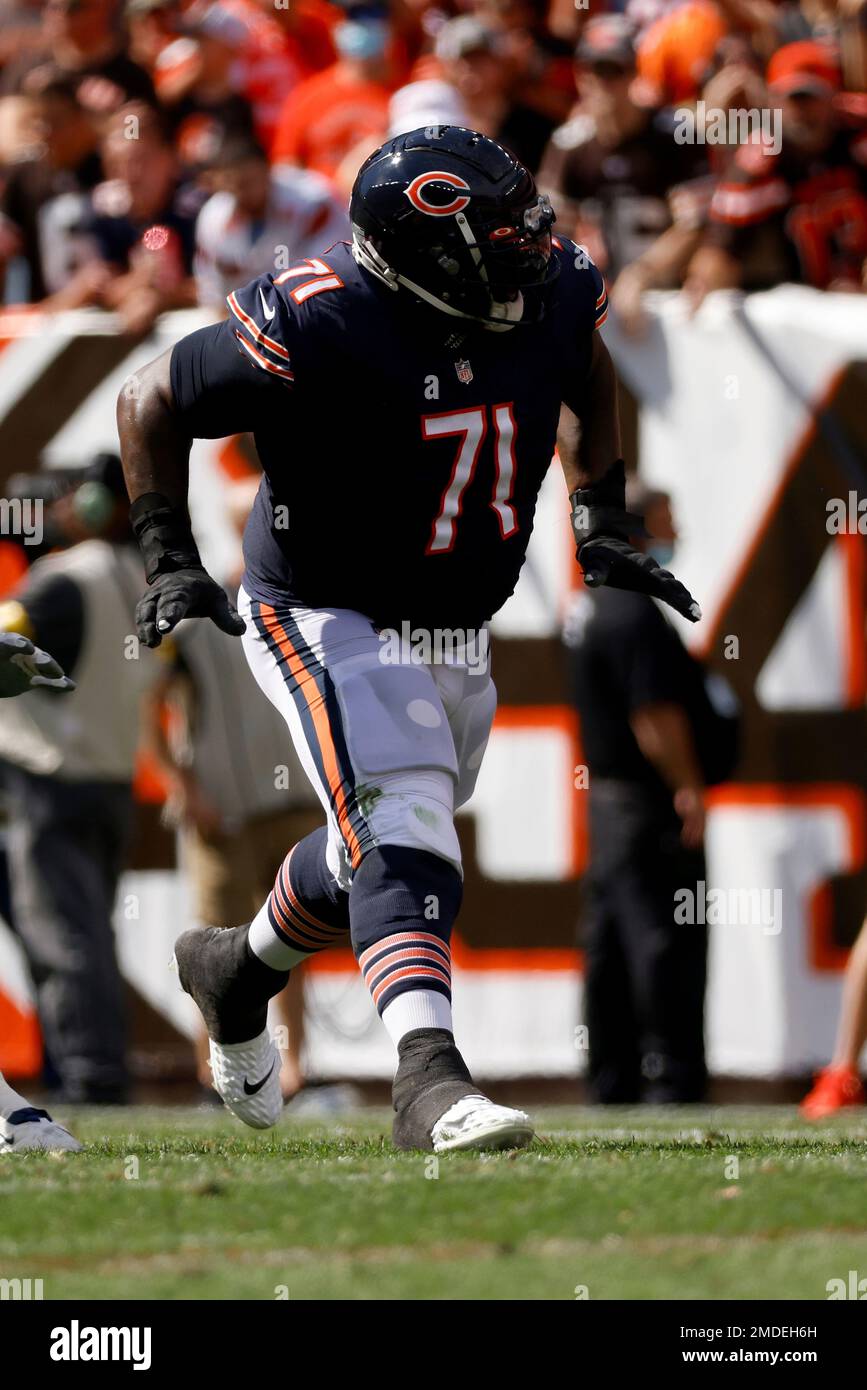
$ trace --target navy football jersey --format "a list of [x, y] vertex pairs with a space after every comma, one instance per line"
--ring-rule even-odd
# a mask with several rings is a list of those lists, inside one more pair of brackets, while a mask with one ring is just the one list
[[252, 430], [265, 474], [244, 537], [247, 592], [266, 602], [356, 609], [380, 626], [477, 627], [501, 607], [515, 587], [532, 529], [537, 496], [553, 455], [561, 401], [580, 409], [589, 373], [593, 331], [605, 318], [607, 303], [601, 275], [573, 243], [558, 238], [554, 249], [562, 268], [542, 322], [498, 333], [418, 306], [404, 290], [394, 293], [357, 265], [346, 243], [277, 275], [265, 274], [228, 297], [230, 316], [223, 324], [197, 331], [176, 346], [171, 360], [174, 403], [195, 438]]

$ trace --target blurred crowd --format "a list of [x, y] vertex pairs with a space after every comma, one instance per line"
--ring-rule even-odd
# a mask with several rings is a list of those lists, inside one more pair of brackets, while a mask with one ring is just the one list
[[278, 271], [348, 235], [347, 196], [360, 163], [387, 136], [438, 123], [465, 124], [500, 140], [529, 165], [556, 207], [559, 231], [586, 246], [609, 280], [613, 307], [629, 331], [640, 331], [645, 290], [682, 288], [694, 306], [714, 287], [762, 289], [787, 280], [835, 290], [865, 291], [867, 252], [867, 0], [485, 0], [62, 0], [0, 0], [0, 271], [3, 303], [57, 309], [94, 306], [115, 311], [126, 331], [143, 333], [163, 310], [201, 304], [221, 313], [226, 292], [272, 265]]

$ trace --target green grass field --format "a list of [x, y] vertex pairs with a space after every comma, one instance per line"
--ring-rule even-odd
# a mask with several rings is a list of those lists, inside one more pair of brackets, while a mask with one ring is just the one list
[[582, 1285], [591, 1299], [825, 1298], [828, 1279], [867, 1274], [867, 1115], [853, 1111], [821, 1129], [805, 1126], [790, 1108], [678, 1111], [547, 1110], [538, 1115], [540, 1137], [528, 1151], [498, 1155], [444, 1157], [396, 1154], [387, 1143], [388, 1117], [378, 1110], [319, 1124], [287, 1118], [276, 1131], [258, 1135], [217, 1111], [184, 1109], [81, 1113], [74, 1128], [91, 1147], [82, 1155], [0, 1159], [0, 1278], [43, 1278], [45, 1299], [573, 1299]]

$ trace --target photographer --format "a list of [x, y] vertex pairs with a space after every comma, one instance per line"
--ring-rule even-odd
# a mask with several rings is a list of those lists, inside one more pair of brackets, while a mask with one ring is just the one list
[[62, 535], [68, 547], [36, 560], [17, 595], [0, 605], [0, 631], [18, 633], [51, 652], [77, 685], [61, 702], [39, 689], [24, 701], [4, 704], [0, 721], [0, 746], [9, 813], [8, 841], [13, 914], [35, 983], [39, 1014], [49, 1055], [61, 1079], [65, 1100], [102, 1104], [123, 1101], [127, 1094], [126, 1041], [122, 982], [116, 961], [112, 912], [132, 815], [132, 781], [138, 738], [140, 701], [153, 669], [150, 654], [138, 651], [133, 614], [142, 572], [128, 525], [128, 507], [118, 458], [100, 454], [71, 487], [52, 503], [48, 526], [55, 539]]

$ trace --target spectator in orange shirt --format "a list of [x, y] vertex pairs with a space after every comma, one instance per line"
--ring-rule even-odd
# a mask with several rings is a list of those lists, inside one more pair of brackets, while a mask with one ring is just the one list
[[308, 75], [321, 71], [335, 62], [337, 56], [332, 33], [341, 18], [340, 10], [322, 0], [286, 0], [277, 8], [272, 0], [245, 0], [245, 2], [266, 12], [282, 31], [285, 45], [300, 68]]
[[354, 7], [333, 32], [339, 59], [332, 66], [305, 81], [287, 98], [280, 115], [271, 152], [272, 161], [298, 164], [335, 179], [350, 172], [340, 167], [358, 149], [359, 161], [384, 139], [388, 126], [389, 97], [392, 84], [389, 58], [390, 28], [387, 12], [377, 5]]
[[654, 22], [640, 39], [637, 52], [637, 68], [639, 76], [653, 85], [658, 105], [692, 101], [698, 97], [718, 43], [728, 28], [716, 6], [707, 0], [690, 0]]

